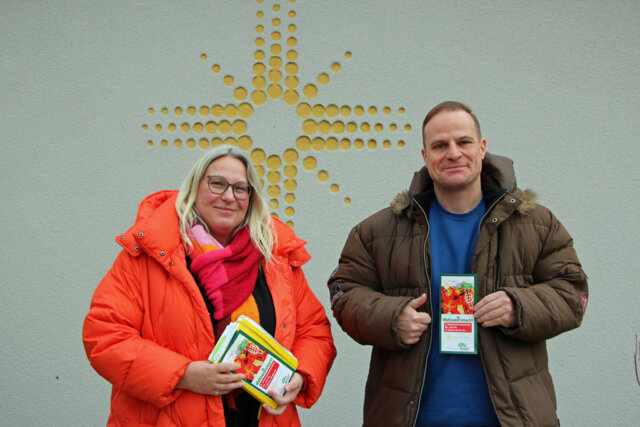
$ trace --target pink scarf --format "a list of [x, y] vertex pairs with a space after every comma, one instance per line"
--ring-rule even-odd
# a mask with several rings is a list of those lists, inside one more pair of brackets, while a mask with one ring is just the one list
[[214, 306], [214, 319], [219, 320], [228, 316], [246, 300], [252, 294], [257, 278], [260, 253], [251, 240], [248, 227], [243, 227], [234, 237], [232, 241], [228, 246], [224, 247], [199, 224], [190, 229], [187, 233], [192, 242], [194, 248], [189, 255], [192, 261], [190, 268], [191, 272], [196, 274], [207, 296]]

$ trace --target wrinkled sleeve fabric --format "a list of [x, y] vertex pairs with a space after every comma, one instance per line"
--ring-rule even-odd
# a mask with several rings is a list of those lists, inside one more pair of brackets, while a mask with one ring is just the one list
[[[397, 329], [397, 318], [404, 307], [411, 301], [411, 297], [387, 295], [383, 293], [378, 267], [378, 263], [389, 263], [389, 255], [385, 251], [393, 250], [375, 233], [379, 228], [364, 221], [351, 230], [341, 254], [338, 267], [327, 283], [331, 294], [333, 315], [344, 331], [358, 343], [393, 350], [401, 350], [409, 347], [400, 341]], [[394, 229], [391, 225], [385, 224], [385, 230]]]
[[585, 311], [588, 294], [587, 278], [575, 252], [572, 239], [568, 232], [549, 210], [543, 209], [543, 226], [538, 227], [542, 244], [532, 274], [533, 284], [528, 287], [500, 287], [510, 296], [515, 305], [517, 324], [515, 328], [501, 328], [505, 334], [517, 339], [534, 342], [549, 339], [559, 334], [580, 326]]
[[137, 398], [151, 403], [159, 407], [164, 407], [179, 397], [182, 391], [173, 389], [185, 371], [190, 360], [184, 356], [141, 336], [144, 316], [143, 292], [139, 278], [144, 274], [141, 257], [134, 258], [123, 250], [117, 258], [113, 266], [97, 287], [92, 299], [90, 309], [84, 321], [83, 330], [83, 340], [87, 356], [93, 368], [102, 376], [116, 387]]

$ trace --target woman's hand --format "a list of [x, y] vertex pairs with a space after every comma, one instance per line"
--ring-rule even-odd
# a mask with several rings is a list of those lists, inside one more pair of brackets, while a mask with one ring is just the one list
[[269, 391], [270, 396], [275, 400], [278, 405], [275, 409], [266, 404], [263, 404], [263, 409], [274, 416], [281, 415], [285, 410], [288, 404], [293, 401], [300, 391], [304, 383], [302, 375], [297, 372], [295, 372], [292, 377], [290, 382], [285, 387], [285, 395], [281, 396], [272, 390]]
[[242, 387], [244, 375], [240, 374], [230, 373], [230, 371], [240, 369], [240, 365], [230, 362], [225, 363], [213, 364], [208, 361], [194, 361], [188, 365], [182, 377], [177, 384], [175, 388], [185, 389], [202, 394], [208, 394], [217, 396], [226, 394], [234, 390]]

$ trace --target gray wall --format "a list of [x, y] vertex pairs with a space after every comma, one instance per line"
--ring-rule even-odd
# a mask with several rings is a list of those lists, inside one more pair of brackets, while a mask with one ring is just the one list
[[[81, 326], [93, 291], [119, 251], [112, 237], [131, 226], [140, 198], [156, 190], [176, 187], [200, 153], [199, 138], [221, 136], [192, 130], [195, 123], [221, 119], [187, 114], [186, 108], [241, 103], [234, 95], [234, 88], [253, 89], [256, 25], [263, 24], [268, 62], [273, 18], [280, 17], [284, 58], [290, 33], [295, 39], [299, 103], [350, 106], [351, 114], [326, 120], [358, 123], [359, 131], [338, 136], [350, 138], [351, 148], [331, 150], [331, 144], [306, 151], [295, 140], [305, 133], [303, 113], [277, 96], [260, 105], [247, 98], [254, 112], [243, 120], [250, 142], [245, 147], [284, 159], [286, 149], [297, 149], [295, 202], [277, 196], [279, 217], [293, 222], [296, 233], [307, 241], [313, 260], [304, 268], [312, 287], [329, 310], [325, 281], [334, 267], [350, 227], [384, 206], [405, 187], [420, 164], [420, 123], [428, 108], [447, 98], [469, 103], [480, 118], [489, 151], [513, 158], [521, 188], [532, 188], [570, 231], [590, 281], [591, 301], [582, 327], [547, 342], [563, 426], [635, 425], [640, 415], [640, 391], [634, 368], [635, 335], [640, 333], [637, 274], [639, 232], [634, 217], [640, 209], [638, 194], [638, 145], [640, 5], [637, 1], [370, 1], [365, 2], [282, 0], [276, 12], [271, 1], [1, 1], [0, 6], [0, 96], [2, 229], [0, 314], [1, 318], [0, 409], [3, 425], [103, 425], [108, 414], [110, 386], [88, 364], [81, 344]], [[369, 350], [352, 342], [335, 323], [333, 329], [339, 354], [320, 402], [302, 415], [305, 426], [359, 425]], [[302, 88], [311, 83], [319, 89], [316, 97], [306, 98]], [[311, 171], [303, 167], [305, 157], [313, 157], [318, 165]], [[328, 85], [317, 82], [321, 72], [330, 76]], [[226, 74], [235, 78], [230, 87], [224, 84]], [[196, 138], [196, 148], [186, 146], [190, 137]], [[318, 179], [321, 170], [329, 174], [326, 182]], [[355, 115], [357, 105], [366, 108], [362, 116]], [[182, 122], [190, 125], [188, 133], [180, 130]], [[353, 148], [360, 137], [365, 148]], [[273, 184], [285, 188], [284, 177]], [[175, 106], [186, 110], [176, 116]]]

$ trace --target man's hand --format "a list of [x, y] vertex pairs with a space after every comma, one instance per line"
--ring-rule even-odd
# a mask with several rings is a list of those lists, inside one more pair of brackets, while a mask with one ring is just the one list
[[263, 409], [267, 412], [275, 416], [280, 415], [284, 412], [288, 404], [290, 404], [296, 397], [300, 391], [304, 383], [302, 375], [297, 372], [295, 372], [292, 377], [290, 382], [285, 387], [285, 395], [281, 396], [272, 390], [269, 390], [270, 396], [275, 400], [278, 405], [275, 409], [266, 404], [263, 404]]
[[404, 344], [409, 345], [415, 344], [420, 338], [431, 322], [431, 317], [426, 313], [415, 310], [426, 303], [427, 295], [423, 293], [420, 297], [411, 300], [407, 306], [405, 306], [398, 317], [398, 332], [400, 339]]
[[516, 326], [515, 308], [513, 302], [506, 292], [502, 291], [498, 291], [486, 296], [475, 305], [474, 316], [480, 324], [484, 327], [500, 326], [507, 327], [512, 327]]

